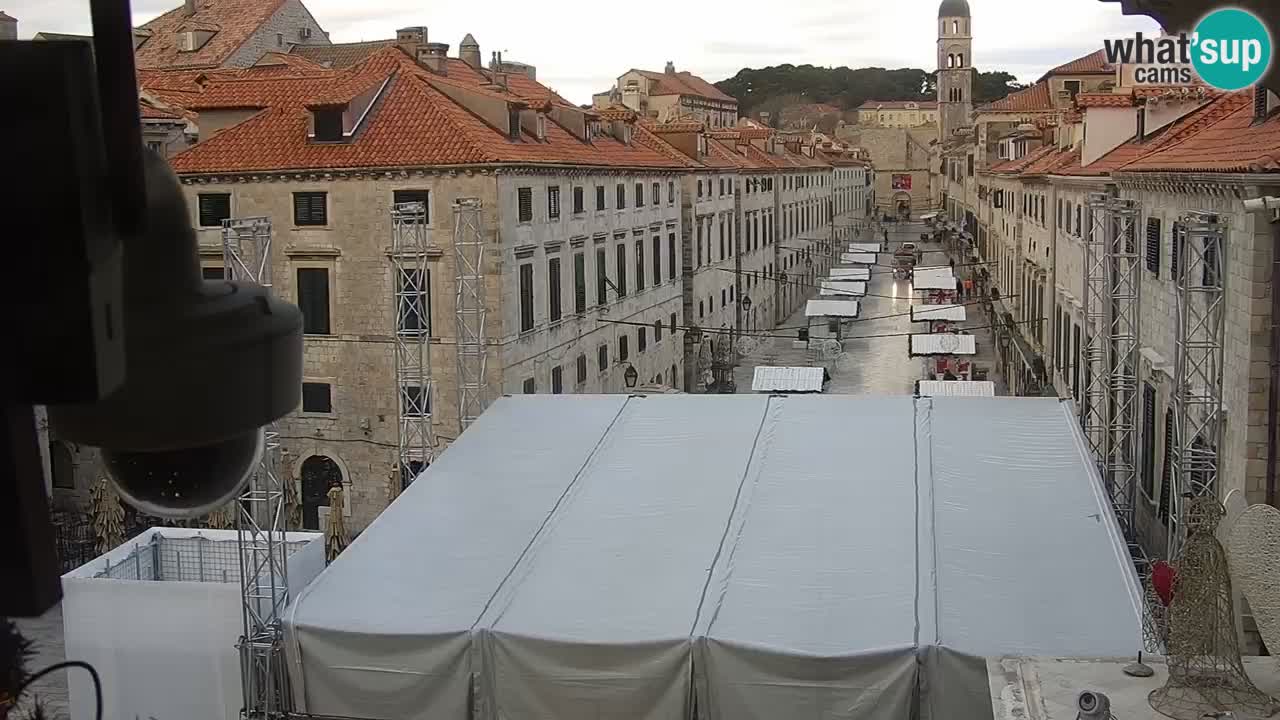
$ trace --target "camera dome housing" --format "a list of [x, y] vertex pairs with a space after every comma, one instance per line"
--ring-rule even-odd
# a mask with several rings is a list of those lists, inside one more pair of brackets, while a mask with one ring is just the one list
[[49, 421], [60, 439], [102, 448], [105, 467], [125, 499], [143, 511], [163, 517], [188, 518], [205, 514], [232, 499], [246, 484], [261, 456], [262, 428], [299, 406], [301, 391], [302, 314], [296, 306], [273, 297], [266, 289], [252, 283], [202, 280], [195, 234], [178, 179], [156, 153], [144, 150], [147, 208], [144, 233], [124, 239], [123, 311], [126, 380], [114, 393], [94, 404], [49, 406]]

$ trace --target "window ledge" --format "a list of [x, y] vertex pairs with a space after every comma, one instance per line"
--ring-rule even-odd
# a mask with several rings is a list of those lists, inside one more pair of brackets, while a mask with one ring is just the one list
[[291, 244], [285, 247], [284, 254], [289, 257], [337, 257], [341, 255], [341, 249], [330, 246], [301, 247], [297, 245]]

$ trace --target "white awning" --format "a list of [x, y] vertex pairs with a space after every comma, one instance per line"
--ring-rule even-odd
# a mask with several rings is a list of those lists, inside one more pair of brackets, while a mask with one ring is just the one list
[[920, 381], [919, 386], [919, 397], [995, 397], [995, 383], [990, 381]]
[[935, 213], [928, 213], [921, 216], [920, 221], [927, 221], [938, 217], [939, 213], [933, 212]]
[[752, 390], [756, 392], [821, 392], [824, 378], [824, 367], [789, 367], [759, 366], [754, 369]]
[[912, 280], [914, 289], [919, 290], [956, 290], [956, 280], [950, 267], [946, 266], [930, 267], [916, 267], [913, 271], [913, 276]]
[[881, 251], [882, 247], [881, 243], [875, 242], [854, 242], [848, 244], [847, 251], [853, 253], [877, 253]]
[[916, 305], [911, 308], [911, 322], [932, 321], [939, 321], [961, 322], [967, 320], [967, 311], [965, 305]]
[[820, 282], [820, 294], [823, 296], [837, 296], [858, 297], [866, 295], [866, 283], [858, 281], [835, 281], [825, 280]]
[[866, 281], [870, 279], [870, 269], [865, 267], [843, 268], [837, 267], [830, 270], [828, 279], [835, 281]]
[[859, 301], [854, 300], [808, 300], [806, 307], [806, 317], [857, 317], [860, 309]]
[[929, 334], [914, 334], [910, 336], [910, 351], [911, 356], [928, 355], [976, 355], [976, 338], [972, 335], [945, 333], [931, 333]]
[[855, 264], [872, 265], [876, 263], [877, 259], [877, 254], [868, 252], [854, 253], [850, 253], [846, 252], [841, 254], [841, 263], [848, 264]]

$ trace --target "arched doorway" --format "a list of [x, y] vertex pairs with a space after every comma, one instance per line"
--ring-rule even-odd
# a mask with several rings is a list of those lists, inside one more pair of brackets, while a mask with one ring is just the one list
[[317, 531], [321, 530], [319, 519], [319, 508], [328, 506], [328, 491], [332, 486], [343, 482], [342, 470], [331, 458], [321, 455], [308, 457], [302, 464], [301, 472], [303, 529]]

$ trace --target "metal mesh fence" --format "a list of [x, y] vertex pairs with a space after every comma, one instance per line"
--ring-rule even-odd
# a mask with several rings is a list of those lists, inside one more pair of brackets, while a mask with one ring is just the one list
[[[100, 578], [170, 582], [200, 582], [239, 583], [241, 579], [238, 543], [234, 540], [215, 540], [201, 536], [173, 538], [157, 534], [152, 536], [150, 541], [137, 543], [130, 554], [118, 563], [110, 564], [94, 577]], [[302, 547], [304, 543], [286, 543], [286, 553], [290, 555]]]

